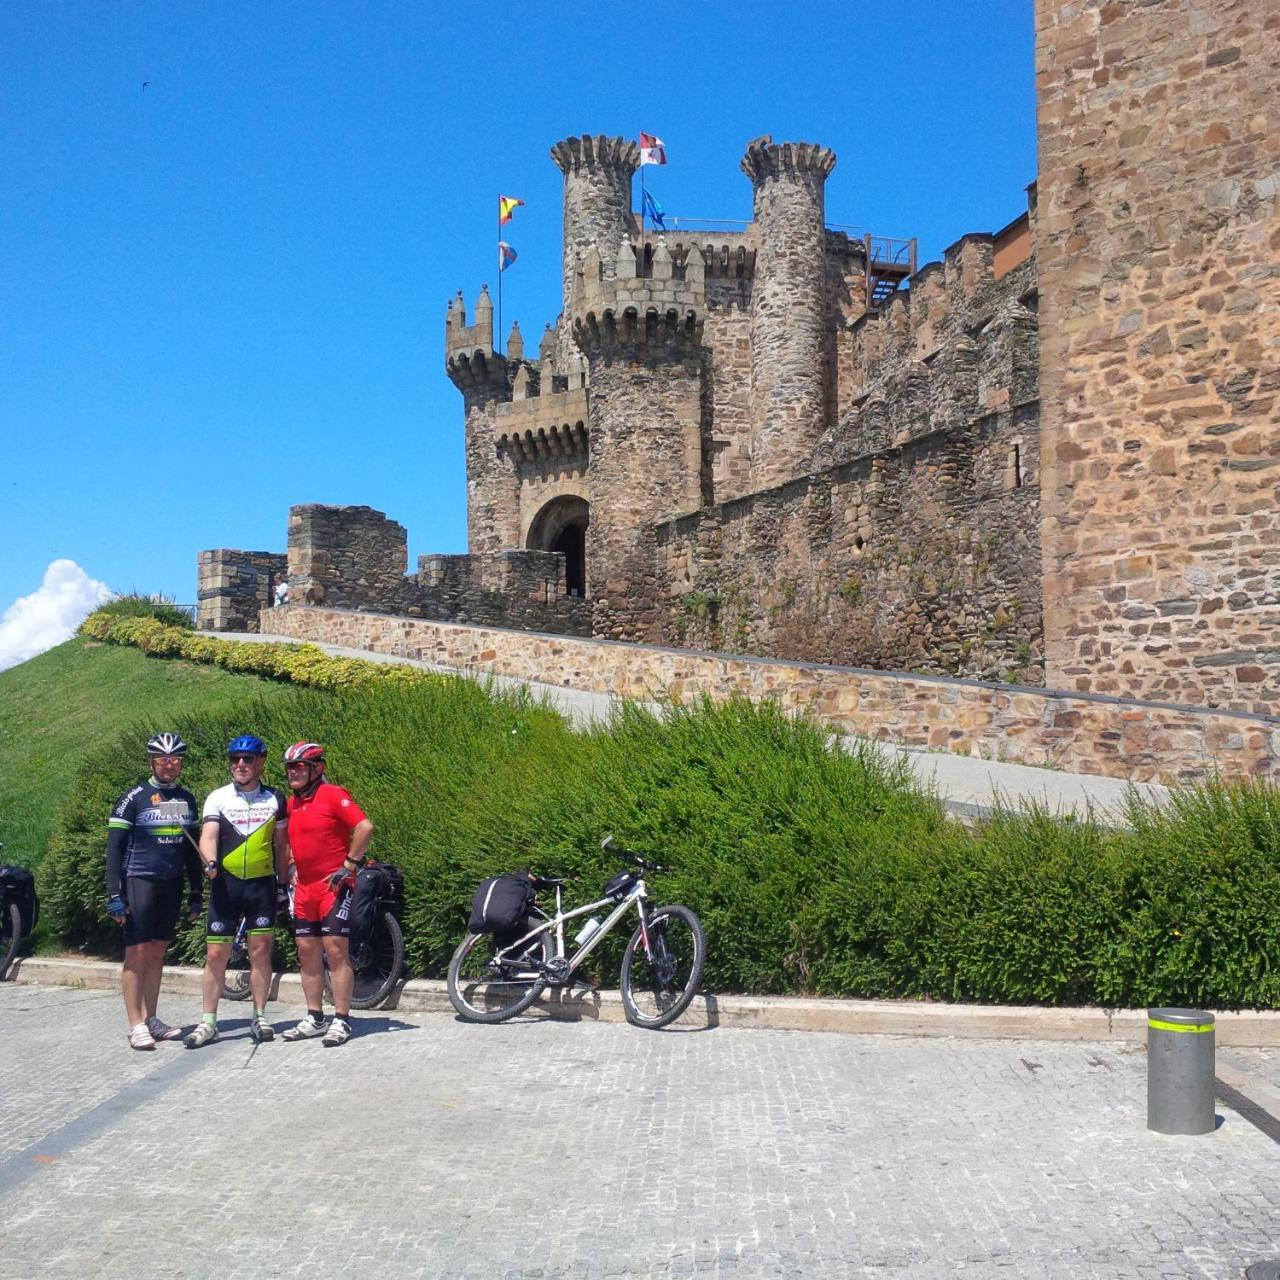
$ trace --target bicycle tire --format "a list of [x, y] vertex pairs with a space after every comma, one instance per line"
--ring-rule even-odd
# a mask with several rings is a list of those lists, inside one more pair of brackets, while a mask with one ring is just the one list
[[699, 990], [706, 957], [705, 933], [696, 914], [681, 905], [669, 905], [650, 911], [648, 918], [648, 929], [653, 959], [643, 950], [643, 929], [638, 925], [629, 940], [623, 955], [620, 979], [620, 991], [626, 1017], [633, 1025], [649, 1029], [661, 1028], [676, 1020], [688, 1007]]
[[544, 931], [529, 943], [539, 951], [539, 970], [535, 976], [519, 977], [521, 971], [508, 964], [505, 973], [494, 973], [491, 962], [495, 940], [492, 934], [469, 934], [454, 952], [448, 968], [447, 991], [454, 1009], [463, 1020], [494, 1025], [515, 1016], [531, 1006], [548, 984], [540, 968], [551, 958], [549, 931]]
[[0, 922], [0, 980], [4, 979], [16, 955], [22, 937], [21, 914], [16, 902], [2, 903], [3, 912]]
[[[350, 958], [354, 976], [351, 1007], [358, 1009], [376, 1008], [388, 997], [403, 972], [404, 962], [404, 944], [401, 926], [392, 912], [385, 910], [375, 923], [372, 935], [368, 942], [353, 949]], [[332, 1000], [328, 968], [325, 973], [327, 992]]]
[[247, 944], [243, 942], [238, 945], [233, 942], [223, 984], [223, 998], [233, 1001], [241, 1001], [249, 998], [251, 994], [250, 977], [250, 962]]

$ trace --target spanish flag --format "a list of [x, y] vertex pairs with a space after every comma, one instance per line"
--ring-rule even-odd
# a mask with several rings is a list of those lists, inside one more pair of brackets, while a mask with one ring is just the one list
[[515, 209], [526, 204], [522, 199], [499, 195], [499, 225], [504, 225], [512, 219]]

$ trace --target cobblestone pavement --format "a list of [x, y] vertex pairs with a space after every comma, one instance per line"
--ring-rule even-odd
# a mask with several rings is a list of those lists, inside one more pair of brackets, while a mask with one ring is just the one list
[[[1234, 1277], [1256, 1260], [1280, 1257], [1280, 1145], [1221, 1105], [1218, 1132], [1198, 1139], [1155, 1136], [1145, 1129], [1145, 1054], [1135, 1046], [1026, 1041], [973, 1041], [723, 1029], [653, 1034], [616, 1024], [554, 1023], [531, 1017], [493, 1028], [464, 1025], [442, 1015], [358, 1014], [358, 1037], [339, 1051], [278, 1041], [252, 1050], [240, 1006], [224, 1006], [224, 1040], [194, 1053], [172, 1044], [145, 1055], [126, 1048], [120, 1000], [110, 992], [0, 985], [0, 1276], [5, 1277], [453, 1277], [765, 1276], [780, 1277]], [[1276, 1079], [1277, 1055], [1233, 1050], [1234, 1066]], [[196, 1001], [165, 995], [162, 1015], [195, 1019]], [[277, 1027], [301, 1011], [273, 1007]]]

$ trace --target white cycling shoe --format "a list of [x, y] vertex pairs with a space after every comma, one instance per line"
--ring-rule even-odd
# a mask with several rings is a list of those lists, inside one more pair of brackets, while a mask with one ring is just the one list
[[336, 1015], [331, 1018], [329, 1026], [324, 1036], [322, 1043], [324, 1047], [332, 1047], [344, 1044], [352, 1037], [353, 1032], [349, 1022]]

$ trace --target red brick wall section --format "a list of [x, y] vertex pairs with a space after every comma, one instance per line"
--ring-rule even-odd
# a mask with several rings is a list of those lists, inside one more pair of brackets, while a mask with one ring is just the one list
[[1280, 5], [1271, 0], [1037, 0], [1038, 145], [1040, 150], [1038, 260], [1043, 330], [1041, 362], [1046, 684], [1058, 687], [1265, 712], [1280, 706], [1280, 111]]
[[1200, 778], [1216, 770], [1226, 777], [1263, 776], [1280, 782], [1280, 718], [1125, 702], [1103, 697], [1076, 697], [1033, 689], [747, 658], [418, 620], [410, 618], [290, 605], [264, 613], [262, 631], [294, 638], [364, 648], [481, 672], [637, 698], [671, 696], [686, 701], [705, 693], [720, 700], [734, 694], [775, 699], [787, 710], [809, 712], [834, 729], [894, 742], [1122, 778], [1175, 782]]

